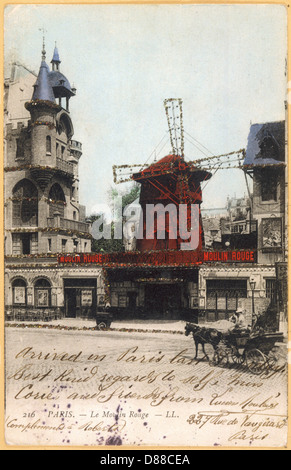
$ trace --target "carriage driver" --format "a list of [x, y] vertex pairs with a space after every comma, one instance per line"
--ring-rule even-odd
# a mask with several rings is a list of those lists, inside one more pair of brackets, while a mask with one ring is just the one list
[[234, 323], [236, 329], [243, 329], [247, 327], [245, 316], [243, 314], [243, 310], [242, 308], [238, 308], [234, 315], [230, 318], [230, 321]]

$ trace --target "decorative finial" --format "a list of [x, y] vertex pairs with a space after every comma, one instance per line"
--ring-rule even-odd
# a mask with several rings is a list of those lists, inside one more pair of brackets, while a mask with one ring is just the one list
[[43, 39], [42, 52], [42, 61], [45, 61], [46, 57], [45, 42], [45, 32], [47, 32], [44, 28], [43, 26], [43, 28], [39, 28], [39, 31], [42, 31], [43, 35]]

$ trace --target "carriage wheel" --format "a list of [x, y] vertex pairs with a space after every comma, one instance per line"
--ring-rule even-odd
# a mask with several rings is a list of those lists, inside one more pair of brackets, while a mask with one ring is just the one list
[[245, 356], [240, 354], [237, 352], [238, 353], [233, 352], [232, 357], [232, 361], [233, 359], [234, 364], [238, 365], [242, 365], [243, 364], [245, 360]]
[[260, 350], [256, 349], [252, 349], [246, 353], [246, 364], [249, 370], [250, 371], [255, 374], [258, 375], [264, 370], [266, 363], [266, 359], [264, 355]]
[[101, 330], [107, 329], [106, 328], [107, 326], [105, 322], [100, 322], [98, 325], [98, 329]]
[[243, 364], [245, 360], [245, 354], [240, 354], [240, 353], [237, 347], [233, 346], [231, 348], [231, 357], [234, 364], [239, 365]]

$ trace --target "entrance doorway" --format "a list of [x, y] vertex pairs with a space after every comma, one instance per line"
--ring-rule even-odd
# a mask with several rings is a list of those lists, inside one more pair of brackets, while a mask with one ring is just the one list
[[65, 309], [65, 316], [68, 318], [94, 318], [96, 314], [97, 298], [97, 279], [91, 278], [86, 279], [64, 279], [64, 287]]
[[77, 309], [77, 305], [79, 302], [79, 294], [78, 297], [78, 303], [77, 300], [77, 289], [71, 288], [65, 290], [65, 303], [66, 317], [69, 318], [76, 318], [78, 315]]
[[147, 318], [180, 319], [182, 310], [182, 289], [181, 285], [173, 284], [146, 284], [145, 287], [145, 310]]

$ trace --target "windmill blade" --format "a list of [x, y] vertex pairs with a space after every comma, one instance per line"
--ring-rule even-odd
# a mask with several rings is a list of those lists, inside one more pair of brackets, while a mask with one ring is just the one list
[[184, 137], [183, 118], [182, 99], [178, 98], [170, 98], [164, 100], [164, 105], [166, 113], [169, 130], [170, 134], [170, 138], [172, 149], [173, 155], [178, 155], [184, 158]]
[[119, 184], [128, 182], [133, 181], [132, 176], [135, 172], [138, 172], [141, 168], [145, 168], [145, 164], [134, 164], [132, 165], [115, 165], [111, 168], [113, 168], [113, 179], [115, 184]]

